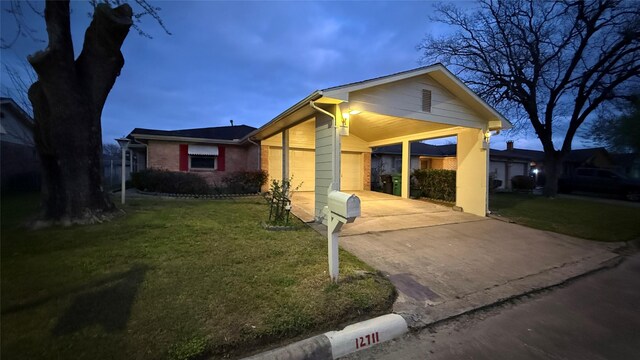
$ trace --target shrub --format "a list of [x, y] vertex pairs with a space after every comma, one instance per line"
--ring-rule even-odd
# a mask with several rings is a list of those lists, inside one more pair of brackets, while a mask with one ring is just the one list
[[450, 202], [454, 202], [456, 197], [456, 171], [452, 170], [430, 169], [417, 169], [413, 171], [413, 177], [417, 187], [419, 188], [424, 197], [441, 200]]
[[206, 180], [197, 174], [181, 172], [175, 172], [157, 169], [147, 169], [142, 171], [132, 174], [132, 182], [133, 186], [140, 190], [163, 193], [196, 194], [207, 194], [212, 191]]
[[513, 190], [533, 190], [535, 187], [535, 179], [532, 177], [522, 175], [518, 175], [511, 178], [511, 182]]
[[258, 170], [256, 171], [240, 171], [231, 173], [223, 178], [223, 182], [226, 186], [228, 192], [235, 194], [255, 193], [259, 192], [262, 186], [267, 182], [268, 176], [267, 172], [262, 170]]

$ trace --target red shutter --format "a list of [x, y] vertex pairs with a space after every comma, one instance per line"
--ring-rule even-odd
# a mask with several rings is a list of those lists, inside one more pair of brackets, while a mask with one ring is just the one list
[[217, 158], [218, 171], [225, 171], [225, 147], [219, 145], [218, 148], [218, 160]]
[[179, 147], [180, 147], [179, 162], [179, 170], [182, 171], [188, 171], [189, 167], [189, 159], [188, 148], [188, 144], [180, 144]]

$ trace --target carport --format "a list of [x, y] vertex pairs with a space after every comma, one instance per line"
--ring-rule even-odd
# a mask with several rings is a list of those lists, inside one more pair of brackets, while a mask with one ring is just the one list
[[488, 144], [491, 132], [506, 128], [510, 125], [500, 114], [484, 102], [441, 64], [437, 64], [408, 71], [359, 82], [316, 91], [300, 101], [257, 130], [252, 136], [252, 140], [261, 142], [261, 168], [269, 172], [271, 179], [292, 179], [294, 188], [302, 183], [298, 191], [307, 192], [306, 201], [313, 197], [312, 215], [314, 220], [323, 222], [328, 190], [332, 189], [358, 193], [362, 198], [370, 190], [371, 160], [371, 148], [385, 145], [402, 144], [402, 198], [408, 199], [410, 184], [410, 142], [453, 136], [457, 137], [456, 205], [466, 213], [485, 217], [487, 209]]

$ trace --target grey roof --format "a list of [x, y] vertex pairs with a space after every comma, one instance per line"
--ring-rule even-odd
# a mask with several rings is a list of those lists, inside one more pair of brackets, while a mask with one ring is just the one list
[[324, 89], [321, 91], [327, 91], [339, 89], [345, 87], [351, 86], [368, 82], [383, 79], [417, 71], [438, 65], [445, 66], [441, 63], [435, 63], [428, 65], [419, 67], [382, 76], [354, 82], [335, 86]]
[[493, 158], [517, 159], [524, 160], [541, 162], [544, 158], [544, 151], [521, 149], [515, 148], [510, 150], [502, 150], [490, 149], [490, 156]]
[[[457, 144], [437, 145], [433, 145], [417, 142], [413, 142], [411, 145], [411, 155], [422, 156], [433, 156], [438, 157], [455, 156], [456, 154]], [[374, 154], [379, 154], [402, 155], [401, 143], [396, 145], [385, 146], [372, 149]]]
[[236, 125], [232, 126], [211, 127], [203, 128], [199, 128], [175, 130], [159, 130], [153, 129], [135, 128], [131, 133], [131, 135], [148, 135], [174, 137], [182, 137], [197, 138], [215, 140], [232, 140], [241, 139], [256, 129], [255, 127], [244, 125]]

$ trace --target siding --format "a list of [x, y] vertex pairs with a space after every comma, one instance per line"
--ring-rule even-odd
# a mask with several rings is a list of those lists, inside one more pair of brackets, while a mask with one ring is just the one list
[[[352, 93], [349, 97], [349, 102], [353, 108], [369, 109], [373, 111], [388, 115], [406, 117], [449, 124], [459, 124], [461, 120], [470, 124], [484, 124], [485, 122], [477, 113], [457, 98], [427, 74], [424, 75], [381, 85]], [[431, 90], [432, 96], [431, 112], [424, 112], [422, 105], [422, 93], [424, 89]]]

